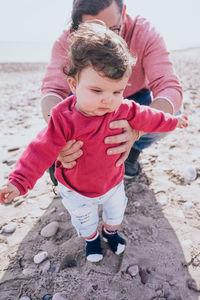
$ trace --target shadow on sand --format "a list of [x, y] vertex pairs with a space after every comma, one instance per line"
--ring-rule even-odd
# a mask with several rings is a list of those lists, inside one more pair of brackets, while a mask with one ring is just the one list
[[[7, 268], [0, 283], [0, 300], [16, 300], [23, 296], [28, 296], [33, 300], [42, 300], [44, 295], [49, 294], [62, 293], [68, 300], [87, 300], [91, 299], [112, 300], [148, 300], [152, 299], [183, 300], [198, 300], [200, 293], [188, 288], [188, 281], [192, 282], [195, 290], [195, 282], [189, 273], [181, 246], [173, 229], [163, 214], [161, 205], [157, 202], [153, 191], [148, 188], [148, 180], [143, 173], [137, 182], [125, 182], [126, 192], [129, 199], [124, 220], [120, 229], [121, 234], [126, 240], [127, 244], [125, 252], [121, 257], [113, 254], [102, 241], [104, 259], [96, 264], [87, 262], [85, 256], [84, 241], [77, 237], [76, 233], [70, 222], [70, 217], [63, 207], [60, 198], [56, 197], [34, 227], [27, 235], [20, 245], [16, 255]], [[59, 229], [53, 238], [45, 238], [40, 235], [41, 228], [53, 221], [59, 221]], [[41, 250], [48, 251], [48, 257], [46, 261], [39, 265], [34, 264], [33, 257]], [[141, 282], [141, 273], [132, 278], [128, 271], [132, 265], [137, 265], [143, 272], [145, 284]], [[26, 275], [22, 274], [24, 269], [27, 271]]]

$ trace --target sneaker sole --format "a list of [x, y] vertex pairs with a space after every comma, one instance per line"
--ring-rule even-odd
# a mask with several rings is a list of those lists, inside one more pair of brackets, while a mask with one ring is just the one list
[[136, 176], [138, 175], [136, 175], [132, 176], [124, 174], [124, 179], [132, 179]]
[[92, 254], [87, 256], [87, 260], [91, 262], [98, 262], [102, 260], [103, 259], [103, 255], [101, 254]]

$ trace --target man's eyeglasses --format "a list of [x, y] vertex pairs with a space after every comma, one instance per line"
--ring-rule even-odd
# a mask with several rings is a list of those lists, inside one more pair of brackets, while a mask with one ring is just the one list
[[117, 26], [110, 27], [108, 28], [117, 34], [121, 34], [120, 33], [122, 26], [122, 15], [120, 18], [120, 24], [117, 28]]
[[115, 28], [116, 27], [110, 28], [108, 28], [117, 34], [119, 34], [121, 30], [122, 26], [121, 24], [120, 26]]

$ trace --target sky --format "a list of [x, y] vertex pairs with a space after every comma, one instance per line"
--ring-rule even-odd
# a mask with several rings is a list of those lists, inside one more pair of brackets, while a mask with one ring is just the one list
[[[0, 46], [4, 41], [17, 42], [40, 42], [51, 48], [52, 44], [55, 40], [67, 26], [70, 21], [70, 14], [72, 6], [72, 0], [0, 0]], [[200, 46], [200, 36], [199, 32], [200, 26], [200, 20], [199, 16], [200, 8], [200, 0], [125, 0], [124, 2], [127, 6], [127, 12], [133, 17], [139, 14], [148, 18], [151, 22], [164, 37], [169, 50]]]

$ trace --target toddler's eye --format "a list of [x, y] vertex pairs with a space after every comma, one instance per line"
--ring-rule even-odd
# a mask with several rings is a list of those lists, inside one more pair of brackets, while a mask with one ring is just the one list
[[114, 95], [119, 94], [122, 92], [118, 91], [116, 91], [112, 94], [116, 94]]
[[95, 93], [100, 93], [102, 91], [95, 89], [90, 90]]

